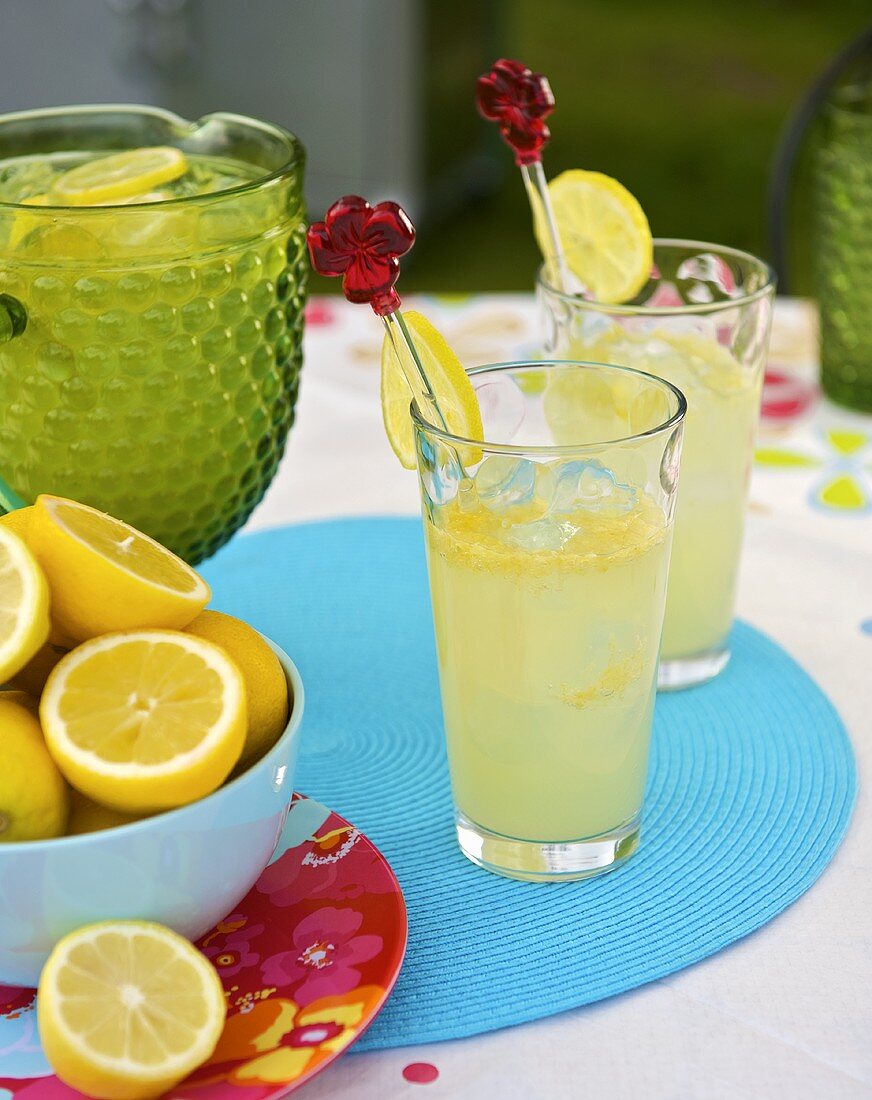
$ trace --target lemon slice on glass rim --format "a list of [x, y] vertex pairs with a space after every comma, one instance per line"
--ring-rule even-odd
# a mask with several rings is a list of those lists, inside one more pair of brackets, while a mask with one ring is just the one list
[[52, 201], [69, 205], [99, 205], [112, 204], [151, 191], [180, 177], [187, 171], [188, 165], [184, 153], [171, 146], [155, 146], [128, 150], [86, 162], [68, 170], [55, 181], [51, 195]]
[[[549, 182], [548, 189], [568, 267], [598, 302], [614, 304], [629, 301], [643, 288], [650, 276], [653, 260], [653, 241], [647, 218], [635, 197], [617, 180], [598, 172], [574, 169], [562, 173]], [[552, 251], [549, 234], [541, 211], [535, 205], [534, 228], [543, 255], [550, 256]]]
[[[403, 311], [403, 318], [414, 342], [437, 402], [445, 418], [448, 432], [464, 439], [483, 440], [483, 425], [477, 397], [466, 371], [444, 337], [426, 317], [416, 311]], [[381, 367], [381, 400], [384, 425], [391, 447], [404, 468], [413, 469], [417, 466], [414, 429], [410, 409], [414, 396], [390, 338], [386, 333], [382, 344]], [[477, 461], [481, 454], [463, 455], [467, 463]]]

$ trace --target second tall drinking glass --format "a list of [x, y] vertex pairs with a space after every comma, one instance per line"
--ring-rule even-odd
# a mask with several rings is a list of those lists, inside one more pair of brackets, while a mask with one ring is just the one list
[[766, 264], [747, 253], [699, 242], [655, 240], [653, 276], [635, 300], [623, 305], [605, 304], [560, 290], [559, 273], [542, 267], [537, 287], [544, 320], [544, 354], [634, 367], [670, 381], [685, 394], [688, 406], [679, 496], [660, 664], [660, 687], [679, 688], [706, 681], [722, 670], [729, 658], [727, 641], [732, 621], [746, 499], [770, 325], [775, 276]]
[[636, 849], [647, 765], [685, 402], [675, 387], [640, 372], [598, 365], [533, 362], [478, 368], [471, 375], [482, 412], [486, 444], [459, 439], [417, 418], [417, 448], [444, 717], [460, 847], [476, 864], [512, 877], [543, 881], [596, 875], [625, 859]]

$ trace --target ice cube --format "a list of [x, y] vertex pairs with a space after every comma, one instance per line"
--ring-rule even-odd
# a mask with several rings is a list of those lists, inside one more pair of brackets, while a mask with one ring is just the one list
[[505, 444], [511, 443], [524, 422], [526, 413], [525, 397], [516, 379], [503, 372], [496, 372], [473, 377], [473, 382], [483, 421], [484, 435], [486, 439]]
[[426, 495], [434, 506], [446, 505], [456, 497], [463, 477], [463, 473], [456, 454], [453, 449], [439, 441], [434, 442], [419, 435], [419, 446], [421, 481]]
[[590, 510], [609, 515], [625, 515], [635, 507], [637, 499], [636, 488], [618, 483], [612, 472], [596, 461], [577, 461], [569, 461], [559, 470], [549, 512], [553, 515], [571, 515], [579, 510]]
[[709, 253], [703, 253], [688, 258], [681, 263], [676, 273], [676, 285], [686, 301], [692, 303], [708, 303], [730, 299], [737, 294], [732, 270], [723, 258]]
[[475, 474], [475, 486], [479, 499], [487, 508], [496, 511], [527, 503], [533, 499], [536, 482], [536, 466], [532, 461], [505, 455], [491, 455], [484, 459]]
[[548, 515], [529, 523], [511, 525], [504, 537], [507, 543], [527, 551], [536, 551], [540, 550], [553, 551], [560, 550], [566, 541], [575, 533], [576, 529], [570, 524], [561, 522]]

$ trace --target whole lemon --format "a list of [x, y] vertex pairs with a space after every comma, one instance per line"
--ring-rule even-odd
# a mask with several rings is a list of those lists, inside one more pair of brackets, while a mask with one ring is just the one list
[[8, 680], [8, 686], [17, 691], [25, 692], [29, 695], [39, 697], [50, 673], [55, 666], [69, 649], [52, 644], [49, 640], [23, 668]]
[[22, 539], [27, 544], [33, 510], [33, 505], [17, 509], [0, 515], [0, 523], [10, 529]]
[[38, 719], [39, 713], [39, 697], [25, 690], [4, 688], [0, 694], [0, 699], [9, 702], [15, 702], [24, 707]]
[[255, 629], [235, 617], [217, 611], [207, 610], [200, 613], [187, 628], [186, 632], [192, 633], [221, 647], [233, 660], [242, 674], [248, 698], [248, 726], [245, 745], [239, 762], [243, 767], [252, 763], [266, 752], [278, 739], [288, 724], [289, 696], [287, 679], [277, 657], [264, 639]]
[[68, 836], [101, 831], [141, 820], [138, 816], [125, 814], [97, 803], [71, 787], [70, 794], [70, 812], [66, 831]]
[[40, 724], [26, 703], [9, 697], [15, 693], [0, 693], [0, 843], [44, 839], [62, 835], [66, 827], [69, 809], [69, 794], [67, 786], [45, 745]]

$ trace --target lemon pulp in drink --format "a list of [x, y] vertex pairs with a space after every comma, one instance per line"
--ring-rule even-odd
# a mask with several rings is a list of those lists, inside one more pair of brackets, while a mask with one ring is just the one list
[[[444, 716], [453, 790], [458, 811], [470, 822], [504, 836], [545, 842], [594, 837], [633, 820], [640, 810], [644, 790], [670, 537], [663, 512], [645, 492], [617, 485], [611, 473], [595, 462], [539, 463], [493, 456], [485, 459], [474, 480], [464, 479], [456, 498], [438, 507], [425, 499], [425, 527]], [[507, 506], [487, 495], [487, 487], [506, 481], [506, 466], [514, 465], [508, 476], [537, 479], [535, 492], [524, 502]], [[561, 505], [562, 486], [583, 487], [585, 477], [589, 488], [607, 484], [609, 500], [594, 507], [578, 507], [571, 492]]]
[[661, 654], [662, 660], [692, 656], [721, 648], [731, 628], [744, 522], [744, 514], [760, 397], [761, 371], [743, 367], [715, 338], [700, 334], [657, 329], [635, 333], [616, 326], [594, 339], [573, 339], [569, 357], [632, 367], [670, 381], [685, 394], [687, 405], [678, 496]]
[[27, 327], [0, 347], [0, 394], [5, 416], [0, 433], [0, 477], [26, 502], [45, 492], [85, 501], [134, 524], [192, 562], [209, 555], [246, 519], [275, 473], [293, 417], [301, 361], [300, 342], [306, 277], [304, 217], [297, 178], [277, 179], [265, 187], [247, 187], [265, 176], [262, 167], [235, 159], [156, 146], [108, 155], [67, 151], [0, 160], [0, 294], [23, 305]]

